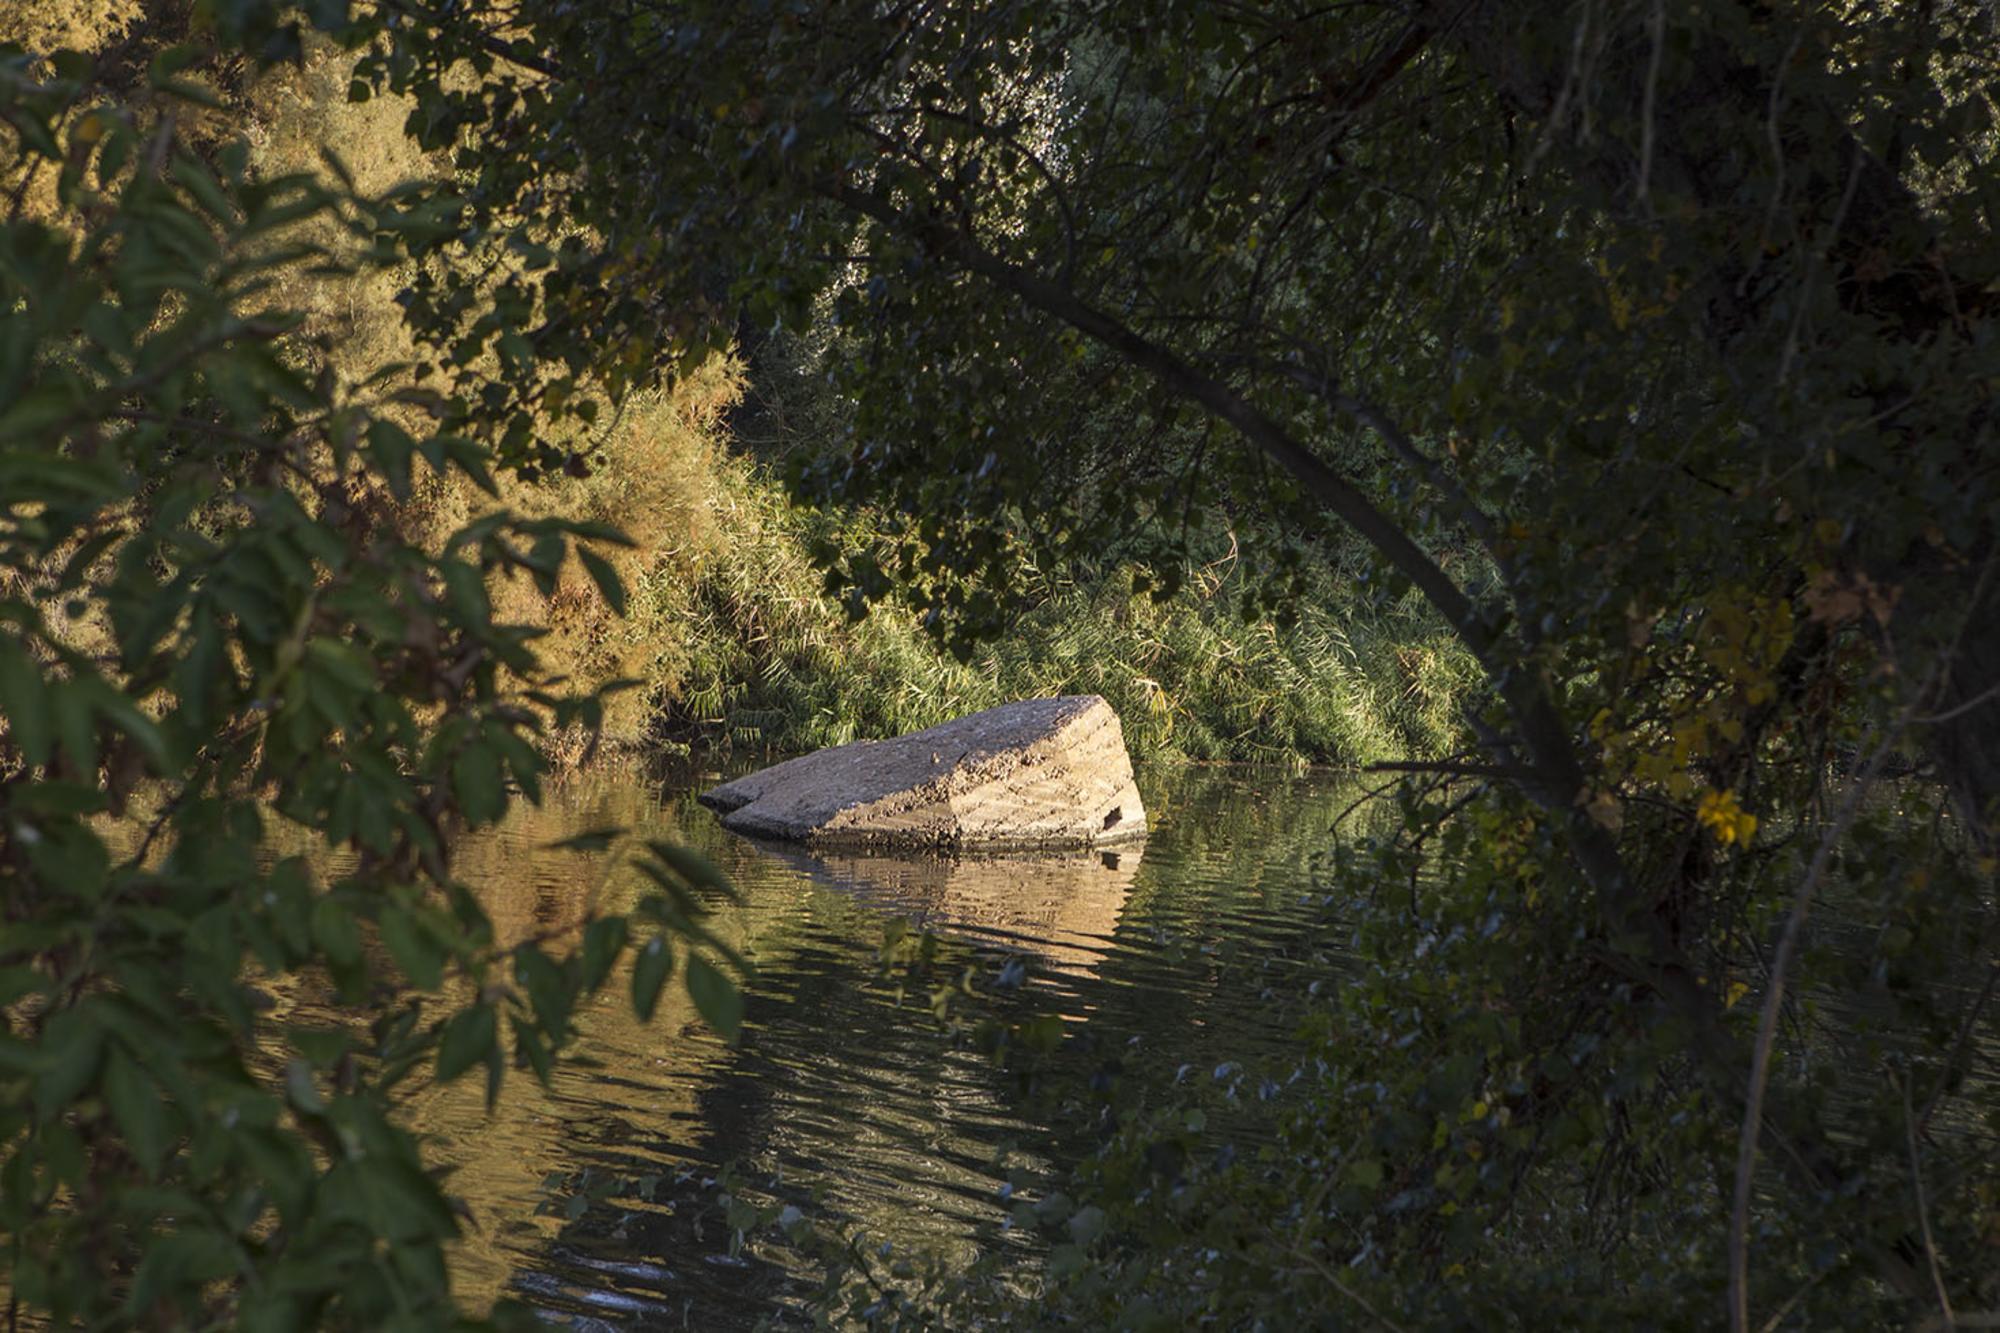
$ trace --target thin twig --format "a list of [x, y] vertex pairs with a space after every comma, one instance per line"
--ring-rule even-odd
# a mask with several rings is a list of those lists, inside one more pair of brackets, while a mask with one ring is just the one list
[[1936, 1316], [1930, 1316], [1915, 1326], [1914, 1333], [1949, 1333], [1953, 1330], [1982, 1329], [2000, 1329], [2000, 1311], [1979, 1312], [1956, 1314], [1948, 1321]]
[[1907, 1079], [1901, 1082], [1905, 1107], [1906, 1135], [1916, 1204], [1925, 1253], [1940, 1307], [1940, 1313], [1946, 1328], [1954, 1327], [1955, 1323], [1935, 1246], [1921, 1170], [1914, 1112]]
[[1793, 902], [1771, 969], [1770, 982], [1760, 1012], [1747, 1097], [1740, 1130], [1729, 1235], [1729, 1296], [1732, 1333], [1748, 1333], [1748, 1230], [1753, 1172], [1762, 1125], [1762, 1114], [1777, 1026], [1784, 999], [1788, 969], [1798, 946], [1810, 905], [1829, 867], [1833, 851], [1846, 834], [1893, 747], [1900, 728], [1891, 728], [1880, 743], [1834, 824], [1824, 836]]
[[1291, 1252], [1294, 1258], [1313, 1271], [1338, 1292], [1356, 1304], [1379, 1325], [1396, 1333], [1403, 1333], [1402, 1327], [1381, 1312], [1360, 1293], [1348, 1285], [1323, 1261], [1293, 1246]]
[[1378, 405], [1342, 391], [1334, 380], [1295, 363], [1277, 363], [1273, 368], [1323, 399], [1330, 407], [1353, 417], [1374, 432], [1389, 448], [1439, 490], [1456, 506], [1465, 522], [1491, 551], [1499, 544], [1496, 523], [1438, 461], [1422, 451]]
[[1986, 984], [1967, 1010], [1951, 1050], [1942, 1067], [1937, 1088], [1918, 1121], [1918, 1133], [1924, 1132], [1950, 1087], [1953, 1072], [1965, 1054], [1980, 1017], [1995, 993], [1996, 984], [2000, 984], [2000, 960], [1989, 964]]
[[1650, 217], [1651, 212], [1650, 195], [1651, 171], [1654, 152], [1656, 99], [1665, 43], [1665, 17], [1664, 0], [1656, 0], [1648, 22], [1652, 47], [1644, 90], [1641, 117], [1641, 139], [1639, 173], [1636, 193], [1639, 210]]
[[1915, 717], [1911, 720], [1916, 724], [1931, 725], [1951, 721], [1988, 703], [2000, 698], [2000, 682], [1945, 712]]
[[1589, 36], [1591, 10], [1586, 6], [1573, 35], [1571, 53], [1562, 84], [1528, 158], [1524, 175], [1532, 172], [1552, 146], [1557, 129], [1564, 119], [1581, 78], [1584, 48]]
[[[1771, 199], [1766, 212], [1758, 247], [1759, 257], [1767, 252], [1782, 203], [1786, 184], [1787, 168], [1779, 128], [1779, 114], [1782, 97], [1784, 71], [1789, 69], [1804, 35], [1802, 26], [1793, 35], [1784, 55], [1774, 69], [1766, 116], [1766, 134], [1774, 165], [1774, 178]], [[1753, 263], [1746, 268], [1738, 286], [1738, 294], [1742, 295], [1757, 266]]]
[[1346, 819], [1358, 810], [1385, 795], [1399, 785], [1403, 779], [1399, 778], [1366, 789], [1330, 822], [1329, 828], [1337, 832]]
[[1887, 760], [1917, 712], [1949, 676], [1950, 664], [1969, 622], [1961, 622], [1949, 653], [1937, 663], [1896, 719], [1889, 724], [1830, 830], [1823, 836], [1794, 900], [1771, 967], [1769, 986], [1762, 1005], [1740, 1133], [1728, 1243], [1729, 1265], [1729, 1298], [1732, 1333], [1748, 1333], [1748, 1232], [1752, 1178], [1762, 1126], [1762, 1110], [1770, 1072], [1770, 1063], [1788, 975], [1812, 901], [1828, 871], [1834, 851], [1846, 835]]
[[[1858, 137], [1855, 142], [1854, 158], [1841, 199], [1828, 231], [1825, 244], [1816, 258], [1823, 265], [1838, 244], [1861, 179], [1866, 159], [1864, 148]], [[1803, 276], [1796, 309], [1782, 349], [1776, 382], [1781, 387], [1787, 382], [1803, 325], [1811, 304], [1810, 298], [1817, 267], [1808, 267]]]
[[1777, 1333], [1784, 1320], [1815, 1287], [1831, 1273], [1833, 1269], [1822, 1269], [1809, 1278], [1766, 1322], [1762, 1327], [1760, 1333]]

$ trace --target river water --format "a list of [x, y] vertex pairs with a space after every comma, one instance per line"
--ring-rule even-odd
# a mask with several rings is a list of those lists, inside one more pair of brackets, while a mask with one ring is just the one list
[[418, 1093], [406, 1114], [455, 1168], [446, 1188], [467, 1203], [473, 1222], [455, 1257], [461, 1289], [475, 1305], [505, 1293], [574, 1328], [712, 1329], [795, 1322], [816, 1273], [774, 1225], [748, 1226], [748, 1202], [793, 1206], [823, 1225], [951, 1263], [997, 1247], [1016, 1247], [1031, 1274], [1036, 1241], [1007, 1222], [1010, 1206], [1085, 1147], [1064, 1117], [1062, 1084], [1032, 1088], [883, 977], [885, 926], [896, 918], [961, 942], [976, 985], [1024, 1012], [1059, 1016], [1077, 1087], [1093, 1072], [1169, 1085], [1192, 1077], [1241, 1096], [1247, 1115], [1275, 1087], [1266, 1079], [1307, 985], [1340, 965], [1312, 942], [1330, 828], [1357, 796], [1350, 783], [1325, 775], [1186, 768], [1141, 774], [1152, 829], [1145, 842], [1112, 852], [971, 858], [812, 857], [727, 835], [692, 797], [723, 774], [695, 771], [664, 781], [613, 775], [581, 777], [463, 846], [454, 869], [481, 893], [503, 941], [563, 928], [593, 901], [622, 911], [643, 892], [620, 849], [586, 855], [549, 846], [584, 830], [615, 826], [697, 848], [729, 873], [742, 901], [720, 904], [711, 925], [755, 964], [742, 1040], [731, 1048], [699, 1021], [676, 978], [649, 1025], [636, 1021], [624, 986], [609, 986], [579, 1014], [579, 1038], [546, 1090], [518, 1071], [491, 1115], [478, 1078]]

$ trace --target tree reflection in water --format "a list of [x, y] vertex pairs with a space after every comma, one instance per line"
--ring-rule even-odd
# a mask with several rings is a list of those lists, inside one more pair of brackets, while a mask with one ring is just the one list
[[739, 1239], [738, 1228], [784, 1204], [895, 1247], [960, 1263], [995, 1245], [1034, 1250], [1028, 1234], [1004, 1228], [1003, 1182], [1034, 1182], [1085, 1146], [1048, 1106], [1022, 1098], [1018, 1082], [969, 1043], [952, 1038], [878, 982], [883, 926], [894, 917], [1019, 959], [984, 958], [983, 976], [1024, 977], [1024, 1002], [1065, 1017], [1071, 1037], [1057, 1058], [1084, 1082], [1103, 1071], [1170, 1082], [1181, 1067], [1244, 1067], [1276, 1051], [1289, 1023], [1270, 998], [1272, 973], [1327, 960], [1305, 943], [1315, 860], [1353, 791], [1336, 778], [1190, 769], [1141, 776], [1155, 829], [1146, 843], [1108, 852], [905, 858], [778, 849], [725, 835], [691, 799], [708, 774], [658, 790], [634, 779], [580, 779], [495, 833], [466, 842], [455, 868], [480, 891], [504, 939], [563, 929], [582, 920], [593, 895], [622, 910], [643, 890], [609, 855], [554, 851], [548, 845], [579, 830], [617, 824], [704, 851], [734, 879], [742, 902], [717, 904], [709, 926], [757, 964], [742, 1044], [730, 1049], [698, 1023], [682, 989], [670, 985], [652, 1024], [637, 1023], [621, 985], [611, 985], [577, 1015], [579, 1041], [546, 1090], [520, 1072], [491, 1116], [474, 1081], [418, 1092], [408, 1111], [457, 1167], [448, 1184], [472, 1215], [457, 1257], [459, 1285], [476, 1303], [508, 1291], [561, 1321], [633, 1327], [746, 1327], [792, 1308], [815, 1284], [813, 1265], [768, 1224]]

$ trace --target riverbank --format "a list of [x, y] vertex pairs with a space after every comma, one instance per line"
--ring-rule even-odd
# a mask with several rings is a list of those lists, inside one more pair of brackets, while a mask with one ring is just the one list
[[1351, 766], [1446, 750], [1456, 736], [1458, 707], [1475, 674], [1462, 652], [1414, 606], [1343, 613], [1332, 576], [1292, 626], [1244, 616], [1240, 574], [1227, 563], [1191, 571], [1181, 594], [1161, 603], [1134, 588], [1133, 571], [1041, 576], [1008, 634], [959, 662], [894, 602], [856, 622], [828, 595], [809, 553], [816, 541], [864, 543], [873, 535], [871, 515], [833, 515], [794, 502], [770, 470], [733, 446], [724, 426], [729, 395], [740, 390], [741, 370], [720, 364], [672, 393], [634, 406], [600, 453], [597, 473], [508, 496], [515, 505], [623, 525], [638, 544], [613, 556], [628, 593], [624, 616], [615, 615], [584, 570], [569, 567], [548, 596], [522, 579], [495, 590], [510, 618], [549, 625], [540, 651], [578, 679], [626, 678], [641, 682], [607, 710], [605, 742], [624, 751], [655, 755], [738, 749], [793, 752], [914, 730], [1017, 698], [1070, 693], [1102, 693], [1119, 712], [1136, 759]]

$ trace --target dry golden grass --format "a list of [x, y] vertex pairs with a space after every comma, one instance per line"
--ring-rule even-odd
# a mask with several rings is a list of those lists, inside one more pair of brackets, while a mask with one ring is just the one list
[[[461, 478], [424, 474], [395, 517], [405, 534], [432, 546], [498, 505], [535, 517], [556, 516], [609, 523], [628, 532], [634, 547], [604, 550], [630, 592], [630, 616], [619, 619], [577, 562], [571, 560], [548, 597], [525, 577], [495, 578], [491, 591], [500, 618], [548, 628], [538, 647], [547, 667], [582, 687], [621, 677], [646, 680], [649, 688], [616, 695], [607, 711], [605, 735], [612, 742], [629, 746], [644, 740], [655, 698], [686, 676], [687, 646], [674, 612], [685, 600], [670, 591], [692, 583], [734, 538], [731, 528], [750, 478], [746, 466], [730, 458], [720, 431], [722, 416], [742, 393], [741, 368], [730, 358], [718, 357], [671, 388], [634, 397], [593, 438], [560, 426], [542, 432], [550, 443], [588, 453], [591, 475], [530, 483], [503, 477], [497, 501]], [[387, 94], [356, 105], [346, 99], [350, 59], [321, 48], [300, 69], [274, 72], [255, 87], [246, 133], [257, 169], [270, 174], [319, 170], [322, 152], [338, 157], [363, 193], [375, 193], [447, 170], [402, 134], [408, 103]], [[327, 340], [333, 369], [351, 383], [386, 364], [419, 358], [394, 299], [410, 273], [380, 270], [341, 280], [297, 274], [276, 293], [284, 304], [307, 315], [307, 329]], [[579, 749], [573, 737], [552, 740], [550, 751], [559, 760]]]
[[617, 745], [643, 742], [659, 692], [673, 693], [686, 675], [687, 644], [674, 591], [690, 588], [741, 534], [734, 531], [735, 493], [748, 481], [746, 470], [727, 454], [720, 427], [722, 414], [741, 391], [741, 370], [733, 359], [717, 357], [671, 390], [643, 395], [625, 405], [592, 456], [594, 471], [586, 478], [531, 484], [503, 483], [502, 502], [522, 513], [606, 522], [623, 529], [635, 545], [603, 550], [628, 590], [628, 615], [618, 618], [576, 560], [565, 565], [552, 595], [546, 597], [527, 579], [508, 580], [494, 586], [496, 610], [507, 620], [544, 624], [550, 632], [537, 646], [548, 666], [582, 683], [624, 678], [644, 680], [647, 687], [616, 695], [606, 710], [605, 735]]
[[0, 7], [0, 42], [15, 42], [31, 53], [44, 56], [59, 50], [97, 51], [125, 30], [142, 12], [141, 0], [10, 0]]

